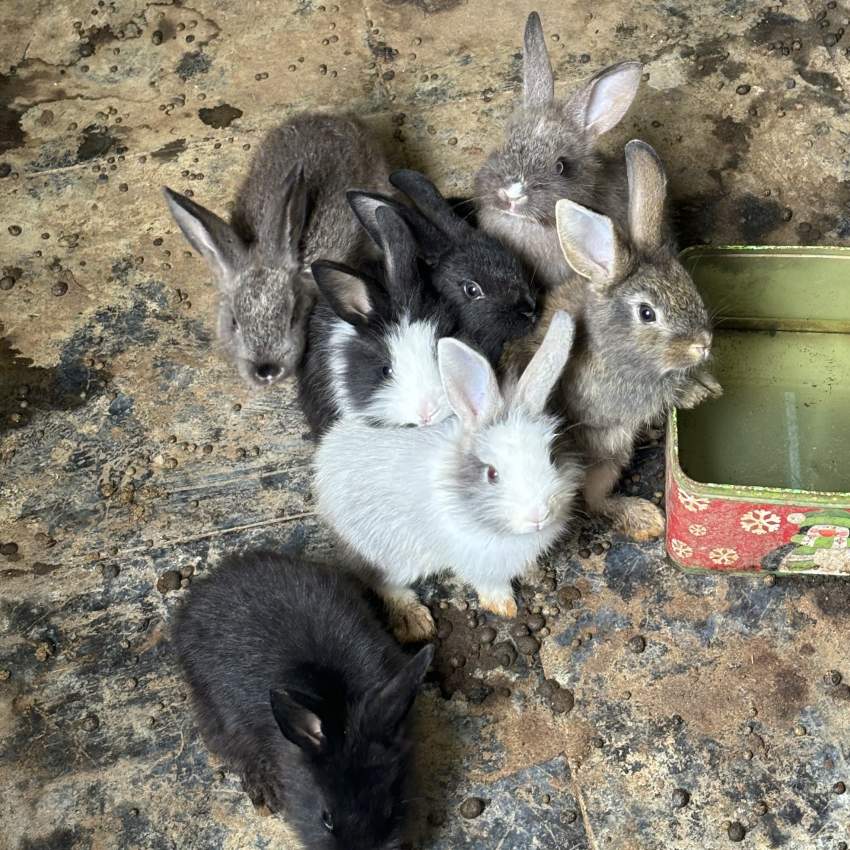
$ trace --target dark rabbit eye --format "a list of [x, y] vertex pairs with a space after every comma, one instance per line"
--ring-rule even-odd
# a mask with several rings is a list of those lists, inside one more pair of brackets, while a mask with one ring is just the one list
[[487, 465], [487, 479], [490, 484], [494, 484], [498, 483], [499, 479], [499, 474], [496, 468], [491, 465]]
[[569, 171], [569, 160], [565, 157], [561, 157], [556, 160], [555, 168], [557, 175], [563, 175], [564, 173]]
[[232, 316], [232, 320], [231, 325], [233, 331], [237, 331], [239, 328], [239, 324], [236, 318]]
[[330, 812], [326, 811], [323, 811], [321, 817], [324, 828], [330, 832], [333, 832], [334, 828], [333, 818]]
[[639, 305], [638, 311], [640, 319], [643, 323], [652, 323], [656, 321], [656, 314], [653, 308], [647, 304], [643, 303]]
[[463, 290], [466, 296], [471, 300], [478, 300], [484, 297], [484, 294], [480, 286], [476, 283], [472, 281], [468, 281], [464, 283]]
[[387, 379], [393, 376], [393, 370], [391, 366], [383, 366], [381, 371], [384, 378]]

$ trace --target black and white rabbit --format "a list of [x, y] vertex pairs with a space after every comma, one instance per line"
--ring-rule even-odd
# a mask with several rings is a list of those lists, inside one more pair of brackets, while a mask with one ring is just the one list
[[323, 257], [346, 263], [358, 263], [370, 245], [349, 208], [344, 192], [353, 185], [374, 191], [387, 189], [388, 166], [382, 153], [356, 118], [305, 113], [270, 131], [257, 149], [246, 178], [237, 194], [230, 224], [192, 200], [165, 187], [164, 193], [172, 215], [191, 245], [207, 260], [220, 291], [218, 337], [245, 381], [256, 387], [266, 387], [294, 373], [304, 351], [307, 320], [317, 292], [310, 270], [311, 263]]
[[415, 641], [431, 635], [434, 625], [427, 607], [419, 603], [410, 583], [447, 568], [476, 588], [481, 607], [507, 617], [517, 614], [510, 581], [531, 567], [563, 532], [582, 475], [578, 466], [567, 458], [556, 465], [551, 456], [559, 422], [545, 412], [546, 403], [568, 357], [573, 335], [573, 321], [561, 312], [552, 319], [545, 339], [519, 380], [501, 392], [494, 371], [486, 359], [456, 339], [442, 339], [438, 345], [439, 369], [454, 416], [435, 427], [411, 429], [377, 428], [353, 419], [340, 419], [324, 436], [315, 458], [315, 489], [319, 513], [352, 551], [379, 571], [397, 637]]
[[341, 569], [266, 552], [230, 556], [206, 578], [194, 583], [172, 626], [172, 635], [182, 671], [190, 690], [197, 723], [208, 748], [241, 775], [244, 787], [255, 805], [282, 812], [304, 845], [312, 850], [395, 850], [401, 847], [412, 746], [408, 717], [420, 684], [433, 657], [433, 647], [427, 646], [412, 657], [401, 650], [379, 620], [380, 603], [359, 581]]
[[479, 226], [511, 247], [535, 270], [535, 276], [547, 289], [561, 284], [571, 273], [559, 247], [555, 223], [555, 203], [564, 197], [612, 217], [621, 226], [625, 226], [626, 184], [623, 157], [610, 158], [602, 155], [597, 148], [598, 138], [622, 121], [637, 92], [643, 67], [636, 61], [619, 62], [596, 73], [566, 100], [560, 101], [554, 98], [554, 79], [539, 15], [532, 11], [527, 20], [524, 37], [522, 102], [508, 122], [502, 146], [490, 154], [476, 176], [475, 190]]
[[[322, 297], [310, 317], [307, 347], [298, 373], [300, 402], [313, 434], [322, 434], [338, 416], [355, 416], [386, 425], [427, 425], [439, 423], [451, 413], [441, 382], [437, 364], [437, 341], [444, 336], [451, 336], [456, 325], [447, 308], [421, 279], [416, 245], [411, 232], [394, 207], [385, 204], [374, 212], [373, 235], [379, 242], [384, 262], [373, 274], [336, 263], [320, 261], [311, 266]], [[352, 192], [352, 204], [358, 203], [359, 193]]]
[[375, 231], [374, 213], [378, 207], [389, 204], [399, 211], [413, 233], [426, 268], [427, 280], [456, 317], [463, 337], [481, 351], [493, 365], [498, 364], [505, 342], [530, 334], [538, 318], [536, 288], [529, 270], [517, 256], [497, 240], [471, 226], [453, 212], [449, 204], [425, 176], [415, 171], [401, 170], [390, 175], [390, 182], [416, 204], [415, 210], [383, 195], [359, 193], [352, 204], [364, 226], [377, 242], [380, 237]]
[[705, 398], [722, 394], [720, 386], [707, 370], [712, 340], [711, 321], [694, 283], [678, 259], [666, 225], [666, 178], [662, 163], [650, 145], [634, 139], [625, 148], [628, 177], [628, 230], [624, 233], [610, 218], [565, 199], [556, 203], [557, 228], [564, 254], [582, 285], [558, 287], [547, 295], [541, 325], [532, 337], [521, 341], [509, 352], [511, 374], [520, 370], [541, 340], [549, 319], [564, 310], [576, 317], [579, 331], [575, 348], [553, 400], [566, 419], [571, 447], [578, 447], [587, 466], [584, 494], [588, 509], [611, 518], [619, 530], [640, 541], [661, 535], [665, 517], [659, 508], [645, 499], [610, 494], [631, 455], [637, 433], [676, 407], [693, 407]]

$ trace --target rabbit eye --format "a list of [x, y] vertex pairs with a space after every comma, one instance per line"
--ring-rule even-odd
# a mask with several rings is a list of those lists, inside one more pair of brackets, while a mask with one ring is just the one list
[[334, 828], [334, 824], [333, 819], [331, 813], [325, 810], [321, 815], [323, 827], [329, 832], [333, 832]]
[[479, 285], [473, 281], [466, 281], [463, 286], [463, 290], [466, 296], [471, 300], [478, 300], [484, 297], [484, 293]]
[[387, 379], [393, 376], [393, 371], [392, 367], [387, 365], [388, 366], [383, 366], [381, 371], [383, 378]]
[[498, 483], [499, 479], [499, 474], [496, 468], [491, 465], [487, 465], [486, 474], [488, 483], [493, 484]]
[[653, 308], [647, 304], [643, 303], [639, 305], [638, 312], [640, 319], [643, 323], [652, 323], [656, 321], [656, 314]]
[[239, 324], [236, 318], [232, 316], [231, 327], [234, 332], [239, 330]]
[[569, 171], [569, 160], [565, 157], [561, 157], [556, 160], [555, 166], [555, 170], [558, 175], [563, 175], [564, 173]]

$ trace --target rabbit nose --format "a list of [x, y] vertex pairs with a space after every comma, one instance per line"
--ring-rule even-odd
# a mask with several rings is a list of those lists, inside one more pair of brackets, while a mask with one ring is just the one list
[[712, 335], [708, 332], [703, 332], [697, 336], [695, 341], [690, 348], [696, 360], [707, 360], [710, 354], [712, 339]]
[[519, 181], [514, 181], [507, 186], [504, 190], [507, 198], [512, 201], [516, 201], [524, 196], [525, 192], [523, 183]]
[[541, 530], [548, 521], [551, 515], [551, 512], [548, 506], [539, 506], [528, 515], [527, 520], [531, 525], [535, 526], [537, 530]]
[[429, 402], [428, 402], [419, 410], [419, 416], [421, 424], [426, 425], [430, 424], [437, 411], [436, 406]]
[[257, 378], [264, 381], [271, 382], [280, 375], [281, 369], [279, 365], [272, 363], [263, 363], [255, 366], [255, 374]]

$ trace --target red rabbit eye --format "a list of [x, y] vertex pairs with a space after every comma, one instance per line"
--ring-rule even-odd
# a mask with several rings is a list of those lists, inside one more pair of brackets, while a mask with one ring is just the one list
[[487, 468], [487, 479], [489, 483], [494, 484], [498, 482], [499, 478], [499, 474], [495, 467], [490, 464]]

